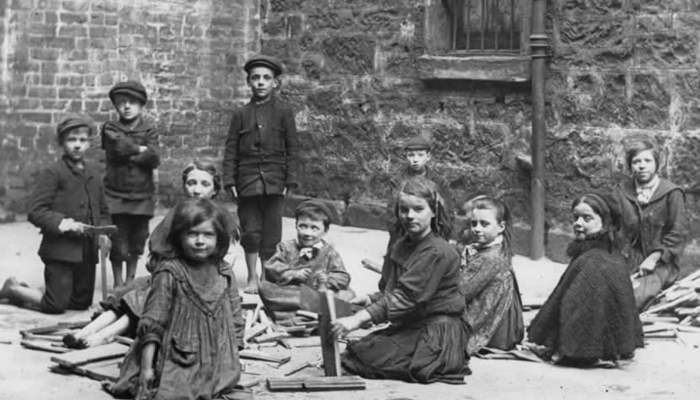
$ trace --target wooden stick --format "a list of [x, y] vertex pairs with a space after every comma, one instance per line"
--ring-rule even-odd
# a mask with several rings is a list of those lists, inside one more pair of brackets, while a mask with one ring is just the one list
[[30, 349], [36, 350], [40, 350], [55, 353], [65, 353], [69, 351], [69, 349], [65, 348], [58, 347], [54, 347], [49, 344], [44, 342], [24, 339], [19, 343], [24, 347]]
[[128, 346], [115, 342], [107, 344], [93, 347], [82, 350], [73, 351], [59, 356], [52, 356], [51, 361], [71, 368], [77, 366], [98, 361], [101, 361], [124, 356], [128, 350]]
[[102, 300], [105, 301], [107, 297], [108, 286], [107, 281], [107, 271], [106, 262], [108, 250], [107, 250], [106, 246], [99, 246], [100, 269], [101, 277], [101, 284]]
[[326, 376], [340, 376], [341, 374], [339, 350], [338, 343], [332, 331], [332, 323], [336, 320], [335, 303], [335, 298], [331, 290], [326, 290], [321, 298], [323, 310], [321, 317], [321, 323], [319, 326], [319, 333], [321, 337], [322, 353], [323, 357], [324, 371]]
[[318, 313], [304, 310], [298, 310], [296, 311], [296, 315], [297, 315], [308, 318], [308, 319], [317, 320], [319, 319], [319, 317]]
[[239, 354], [240, 358], [247, 359], [265, 361], [281, 364], [288, 362], [292, 357], [289, 355], [275, 355], [255, 350], [246, 349], [240, 351]]
[[261, 334], [268, 329], [267, 328], [266, 326], [262, 324], [258, 324], [253, 326], [250, 330], [246, 330], [246, 331], [244, 335], [244, 342], [248, 342], [249, 341], [253, 338]]
[[680, 297], [673, 301], [666, 303], [658, 305], [647, 310], [643, 314], [647, 315], [673, 308], [678, 305], [683, 303], [683, 302], [691, 300], [697, 298], [697, 294], [694, 292], [690, 292]]

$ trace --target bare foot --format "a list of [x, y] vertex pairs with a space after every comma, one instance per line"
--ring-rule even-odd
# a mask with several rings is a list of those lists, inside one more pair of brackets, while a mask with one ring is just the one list
[[243, 289], [244, 293], [251, 294], [258, 294], [258, 282], [256, 281], [248, 281], [247, 286]]
[[18, 285], [20, 285], [19, 284], [18, 280], [14, 277], [10, 277], [5, 280], [5, 281], [1, 289], [0, 290], [0, 298], [6, 298], [10, 297], [12, 292], [12, 288]]

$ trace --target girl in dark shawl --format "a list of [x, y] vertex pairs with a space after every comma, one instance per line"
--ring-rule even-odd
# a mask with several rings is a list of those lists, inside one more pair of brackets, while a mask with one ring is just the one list
[[569, 246], [568, 251], [571, 261], [556, 287], [532, 322], [528, 330], [530, 342], [545, 346], [554, 363], [575, 366], [593, 366], [600, 360], [632, 359], [635, 348], [643, 346], [641, 324], [636, 309], [632, 287], [623, 259], [613, 246], [614, 225], [610, 207], [602, 197], [596, 194], [587, 194], [576, 199], [572, 205], [575, 240]]

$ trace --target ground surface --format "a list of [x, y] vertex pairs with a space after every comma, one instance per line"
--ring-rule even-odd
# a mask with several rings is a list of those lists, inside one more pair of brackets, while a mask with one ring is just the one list
[[[466, 384], [455, 386], [443, 384], [420, 385], [389, 381], [367, 381], [367, 390], [360, 392], [288, 393], [269, 393], [259, 386], [254, 389], [257, 399], [395, 399], [600, 399], [696, 399], [700, 390], [700, 352], [697, 345], [700, 335], [683, 336], [684, 342], [655, 340], [637, 352], [635, 360], [619, 369], [600, 369], [582, 370], [529, 362], [471, 359], [473, 374], [465, 379]], [[73, 312], [57, 317], [0, 304], [0, 340], [10, 340], [12, 344], [0, 344], [0, 399], [33, 399], [76, 400], [111, 399], [100, 387], [98, 382], [83, 377], [58, 375], [48, 371], [50, 354], [20, 348], [18, 330], [57, 321], [80, 320], [88, 318], [91, 312]], [[43, 284], [43, 269], [36, 252], [40, 238], [37, 230], [26, 222], [0, 225], [0, 282], [12, 274], [34, 286]], [[367, 257], [380, 260], [387, 238], [387, 233], [356, 228], [332, 226], [328, 237], [342, 255], [353, 278], [352, 285], [359, 294], [375, 290], [378, 275], [360, 267], [360, 260]], [[535, 262], [516, 256], [515, 267], [525, 304], [542, 302], [555, 284], [563, 269], [563, 265], [545, 261]], [[292, 357], [313, 359], [319, 355], [319, 348], [293, 349]], [[235, 249], [235, 270], [240, 282], [244, 282], [245, 272], [240, 249]], [[284, 238], [293, 237], [293, 228], [291, 220], [284, 220]], [[315, 374], [314, 369], [307, 369], [303, 374]], [[256, 366], [251, 366], [248, 371], [255, 372]], [[139, 275], [146, 271], [140, 265]], [[94, 299], [101, 298], [98, 291]]]

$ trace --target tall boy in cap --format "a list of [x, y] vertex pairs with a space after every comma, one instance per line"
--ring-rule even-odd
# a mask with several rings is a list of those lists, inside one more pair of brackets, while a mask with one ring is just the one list
[[350, 277], [345, 268], [341, 257], [331, 244], [324, 240], [331, 222], [331, 212], [325, 204], [316, 200], [305, 200], [297, 206], [295, 211], [297, 238], [278, 243], [276, 251], [264, 267], [269, 281], [262, 281], [259, 286], [260, 296], [267, 310], [273, 313], [276, 319], [280, 319], [287, 312], [291, 314], [301, 308], [299, 285], [305, 285], [315, 289], [326, 289], [334, 291], [339, 298], [349, 301], [354, 297], [354, 292], [349, 289]]
[[281, 63], [273, 57], [261, 55], [250, 58], [243, 67], [247, 74], [247, 83], [252, 92], [252, 98], [248, 104], [234, 110], [225, 146], [223, 165], [223, 184], [232, 197], [238, 200], [238, 210], [242, 231], [241, 245], [244, 249], [249, 278], [244, 292], [256, 293], [259, 280], [256, 268], [257, 259], [260, 258], [264, 274], [266, 261], [274, 254], [276, 245], [281, 240], [281, 220], [284, 197], [288, 191], [297, 187], [297, 139], [294, 115], [290, 107], [276, 97], [275, 92], [280, 85]]
[[94, 129], [92, 120], [87, 117], [77, 115], [65, 118], [57, 127], [58, 142], [63, 151], [62, 158], [40, 172], [29, 200], [28, 220], [40, 229], [43, 236], [38, 253], [44, 263], [45, 292], [29, 287], [12, 277], [6, 280], [0, 292], [0, 298], [9, 298], [14, 304], [48, 313], [61, 313], [68, 309], [84, 310], [92, 305], [95, 280], [98, 241], [110, 242], [106, 236], [95, 237], [86, 225], [106, 225], [111, 222], [98, 167], [84, 160], [85, 151], [89, 148]]
[[[155, 190], [154, 177], [154, 170], [160, 163], [157, 151], [159, 132], [152, 122], [143, 117], [142, 112], [147, 100], [147, 94], [143, 85], [134, 81], [118, 82], [109, 92], [109, 96], [118, 114], [119, 120], [106, 122], [102, 129], [102, 146], [106, 154], [106, 171], [104, 183], [113, 222], [118, 228], [110, 255], [114, 279], [114, 286], [117, 287], [134, 280], [139, 255], [143, 254], [145, 243], [149, 235], [148, 224], [154, 213], [155, 206], [154, 197]], [[123, 266], [126, 262], [126, 277], [123, 276]]]

